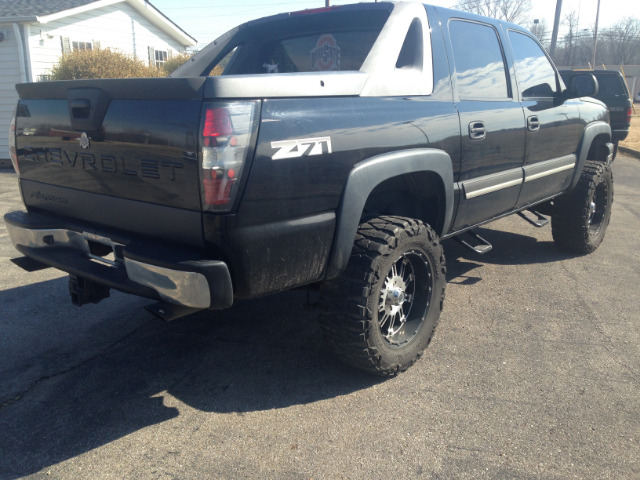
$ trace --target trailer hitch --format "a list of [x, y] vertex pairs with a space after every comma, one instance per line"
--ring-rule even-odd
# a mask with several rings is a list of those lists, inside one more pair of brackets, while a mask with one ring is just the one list
[[78, 306], [82, 306], [89, 303], [98, 303], [102, 300], [110, 296], [110, 288], [103, 285], [83, 277], [79, 277], [74, 275], [69, 275], [69, 287], [72, 303]]

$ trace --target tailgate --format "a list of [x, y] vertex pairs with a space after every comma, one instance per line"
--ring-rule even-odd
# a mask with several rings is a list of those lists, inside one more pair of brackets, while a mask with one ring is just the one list
[[197, 134], [201, 119], [203, 79], [166, 79], [162, 78], [59, 82], [17, 85], [21, 99], [16, 112], [16, 143], [22, 193], [27, 208], [47, 211], [100, 225], [122, 229], [147, 236], [197, 245], [202, 244], [202, 218], [199, 183], [198, 142]]

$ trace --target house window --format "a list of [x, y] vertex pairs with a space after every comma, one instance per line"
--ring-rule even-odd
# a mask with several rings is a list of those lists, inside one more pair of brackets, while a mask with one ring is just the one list
[[73, 51], [88, 50], [92, 50], [92, 43], [90, 42], [81, 42], [73, 41], [72, 44]]
[[61, 37], [61, 45], [63, 54], [69, 54], [73, 51], [92, 50], [96, 49], [100, 49], [100, 40], [93, 40], [88, 42], [76, 41], [71, 41], [69, 37]]
[[161, 51], [155, 50], [154, 54], [155, 56], [155, 67], [160, 68], [167, 62], [168, 58], [168, 52], [166, 51]]

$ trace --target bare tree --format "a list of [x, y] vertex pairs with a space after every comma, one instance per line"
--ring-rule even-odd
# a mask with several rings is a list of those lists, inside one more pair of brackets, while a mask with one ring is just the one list
[[530, 31], [536, 36], [538, 40], [545, 48], [549, 49], [550, 40], [550, 36], [549, 29], [544, 19], [540, 20], [541, 21], [536, 20], [530, 27]]
[[562, 59], [561, 64], [567, 66], [573, 66], [575, 62], [575, 50], [576, 46], [579, 15], [575, 10], [566, 15], [562, 23], [564, 26], [568, 27], [568, 31], [564, 37], [564, 45], [562, 49], [563, 55], [558, 57]]
[[578, 15], [574, 10], [564, 17], [562, 24], [565, 28], [566, 32], [554, 52], [553, 59], [556, 64], [562, 66], [582, 66], [586, 67], [590, 64], [593, 50], [593, 34], [591, 30], [586, 28], [582, 29], [578, 27]]
[[528, 15], [532, 7], [531, 0], [459, 0], [454, 7], [459, 10], [486, 16], [505, 20], [515, 23], [524, 23], [528, 19]]
[[598, 54], [599, 60], [607, 59], [601, 63], [623, 65], [635, 64], [640, 62], [640, 20], [634, 17], [630, 17], [620, 21], [607, 29], [603, 29], [599, 37], [599, 41], [598, 46], [603, 45], [598, 50]]

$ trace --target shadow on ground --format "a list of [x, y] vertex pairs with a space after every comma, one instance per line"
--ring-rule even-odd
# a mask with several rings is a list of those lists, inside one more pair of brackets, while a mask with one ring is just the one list
[[[219, 312], [204, 312], [169, 323], [156, 320], [139, 307], [139, 300], [124, 296], [108, 300], [124, 302], [121, 310], [108, 311], [92, 331], [95, 336], [105, 331], [115, 315], [131, 317], [140, 325], [105, 350], [76, 364], [42, 377], [29, 389], [0, 408], [0, 478], [21, 477], [73, 457], [149, 426], [167, 421], [179, 415], [181, 404], [207, 412], [242, 415], [246, 412], [283, 408], [349, 394], [382, 381], [341, 366], [325, 351], [317, 321], [317, 292], [300, 289], [256, 300], [239, 302], [231, 309]], [[449, 281], [459, 283], [481, 281], [468, 273], [486, 263], [511, 264], [545, 263], [567, 258], [555, 250], [550, 242], [538, 242], [531, 237], [482, 229], [481, 234], [494, 244], [494, 251], [479, 258], [453, 241], [446, 242]], [[0, 305], [10, 301], [39, 302], [34, 290], [41, 291], [40, 285], [0, 292]], [[66, 279], [57, 279], [46, 287], [66, 289]], [[55, 362], [50, 356], [31, 360]], [[169, 407], [163, 396], [172, 397]]]
[[485, 264], [504, 265], [526, 265], [550, 263], [568, 259], [575, 255], [564, 253], [557, 249], [552, 241], [539, 241], [534, 237], [515, 233], [483, 228], [479, 228], [474, 231], [493, 245], [493, 249], [482, 255], [476, 254], [453, 239], [445, 241], [444, 246], [447, 263], [447, 283], [466, 284], [476, 283], [482, 279], [469, 273]]
[[[203, 411], [240, 415], [251, 411], [277, 409], [343, 395], [374, 385], [380, 380], [343, 367], [325, 352], [319, 328], [316, 321], [317, 311], [308, 303], [306, 288], [252, 301], [240, 302], [228, 311], [200, 313], [168, 324], [154, 319], [142, 309], [134, 315], [143, 316], [141, 327], [103, 352], [61, 372], [47, 375], [34, 383], [29, 390], [6, 402], [0, 411], [0, 478], [14, 478], [24, 476], [78, 455], [149, 426], [167, 421], [179, 415], [181, 408], [167, 407], [163, 396], [169, 395], [173, 404], [184, 404]], [[0, 303], [3, 295], [20, 295], [15, 290], [0, 292]]]

